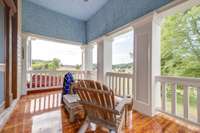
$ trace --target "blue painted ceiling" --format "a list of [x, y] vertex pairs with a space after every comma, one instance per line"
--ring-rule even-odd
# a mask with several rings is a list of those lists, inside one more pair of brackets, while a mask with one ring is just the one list
[[82, 20], [86, 21], [87, 20], [91, 17], [100, 9], [110, 0], [89, 0], [86, 2], [83, 0], [27, 0], [49, 9], [66, 15]]

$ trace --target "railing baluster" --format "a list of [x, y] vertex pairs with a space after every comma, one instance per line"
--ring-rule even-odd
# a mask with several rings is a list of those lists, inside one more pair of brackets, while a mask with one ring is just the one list
[[165, 82], [161, 82], [161, 91], [162, 95], [161, 100], [162, 98], [162, 110], [165, 111], [166, 111], [166, 83]]
[[125, 84], [125, 77], [123, 77], [123, 89], [122, 87], [123, 91], [123, 98], [125, 95], [125, 89], [126, 91]]
[[198, 123], [200, 123], [200, 87], [198, 87], [197, 90], [197, 118], [198, 116], [197, 120], [198, 118]]
[[38, 74], [40, 75], [40, 83], [39, 86], [40, 84], [39, 88], [42, 88], [42, 73]]
[[64, 73], [61, 73], [61, 85], [63, 83], [64, 79]]
[[114, 93], [117, 94], [118, 94], [117, 91], [117, 87], [118, 89], [117, 82], [118, 78], [119, 77], [115, 76], [115, 89]]
[[54, 72], [52, 73], [53, 79], [53, 88], [55, 85], [55, 73]]
[[114, 89], [114, 76], [112, 74], [111, 78], [112, 76], [112, 85], [111, 89]]
[[58, 73], [55, 73], [56, 77], [56, 81], [55, 85], [57, 88], [58, 84]]
[[177, 102], [176, 97], [176, 89], [177, 85], [178, 84], [174, 83], [172, 85], [172, 114], [176, 115], [176, 102], [177, 104], [176, 100]]
[[188, 115], [189, 101], [188, 88], [189, 87], [185, 85], [183, 86], [184, 90], [184, 95], [183, 100], [184, 98], [184, 118], [187, 119], [188, 119]]
[[109, 75], [109, 86], [111, 89], [111, 75]]
[[121, 86], [121, 77], [119, 77], [119, 86], [118, 90], [119, 92], [119, 96], [121, 96], [121, 91], [122, 93]]
[[38, 88], [37, 83], [38, 85], [38, 73], [35, 73], [35, 88]]
[[127, 87], [128, 91], [127, 89], [128, 93], [127, 91], [128, 94], [126, 95], [130, 95], [130, 89], [129, 80], [131, 79], [127, 78]]
[[30, 82], [29, 89], [32, 89], [32, 72], [30, 72]]
[[60, 86], [60, 73], [58, 73], [58, 78], [57, 76], [58, 80], [58, 86]]
[[48, 84], [48, 87], [51, 87], [51, 75], [52, 74], [48, 73], [48, 82], [47, 80]]
[[45, 80], [44, 85], [45, 89], [47, 86], [47, 73], [44, 73]]

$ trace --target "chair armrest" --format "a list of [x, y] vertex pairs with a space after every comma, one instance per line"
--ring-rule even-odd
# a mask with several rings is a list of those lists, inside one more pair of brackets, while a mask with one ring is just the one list
[[115, 110], [119, 113], [117, 114], [122, 114], [120, 113], [124, 110], [125, 106], [126, 105], [130, 103], [130, 100], [126, 98], [123, 98], [117, 105], [115, 108]]

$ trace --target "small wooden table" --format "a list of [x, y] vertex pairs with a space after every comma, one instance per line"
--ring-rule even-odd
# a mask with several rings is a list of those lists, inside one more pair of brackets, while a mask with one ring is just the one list
[[80, 99], [78, 95], [76, 94], [66, 94], [68, 95], [64, 95], [63, 98], [64, 106], [67, 111], [69, 114], [69, 118], [70, 122], [74, 122], [75, 118], [75, 114], [76, 115], [80, 113], [84, 113], [84, 111], [83, 107], [79, 102]]

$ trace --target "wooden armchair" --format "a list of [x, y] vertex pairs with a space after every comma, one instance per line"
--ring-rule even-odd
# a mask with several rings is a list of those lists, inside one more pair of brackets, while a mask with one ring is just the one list
[[122, 100], [121, 102], [116, 105], [115, 97], [113, 91], [106, 86], [96, 81], [88, 80], [81, 80], [77, 82], [76, 90], [80, 98], [80, 102], [83, 106], [86, 112], [86, 119], [79, 131], [79, 133], [84, 133], [87, 129], [89, 125], [91, 122], [109, 129], [109, 131], [113, 131], [118, 133], [121, 132], [125, 118], [125, 106], [124, 106], [126, 102]]

